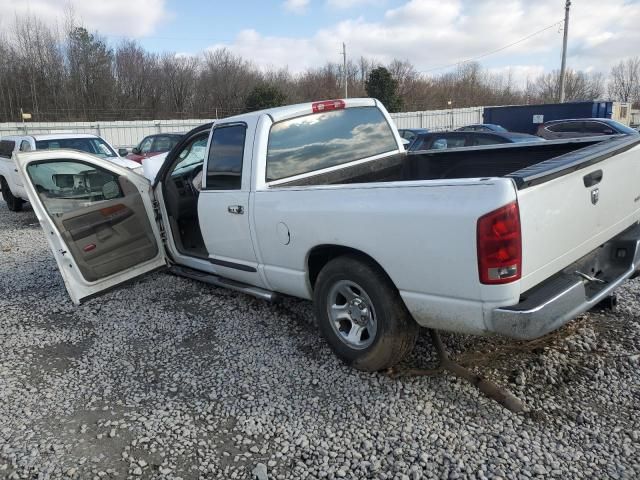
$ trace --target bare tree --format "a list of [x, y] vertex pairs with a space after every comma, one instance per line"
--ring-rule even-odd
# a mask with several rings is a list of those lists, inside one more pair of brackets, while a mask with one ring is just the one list
[[629, 102], [640, 103], [640, 57], [635, 57], [626, 59], [621, 61], [612, 68], [610, 74], [610, 78], [608, 88], [609, 96], [613, 99], [625, 102]]
[[[600, 73], [587, 73], [579, 71], [567, 70], [565, 78], [565, 97], [567, 101], [580, 101], [595, 100], [602, 97], [604, 93], [604, 76]], [[537, 101], [547, 103], [552, 103], [557, 101], [559, 97], [560, 85], [560, 76], [558, 71], [552, 72], [540, 75], [533, 83], [532, 92], [535, 96]]]
[[185, 56], [177, 56], [174, 54], [163, 54], [161, 61], [161, 70], [166, 98], [165, 104], [169, 112], [179, 113], [185, 115], [187, 110], [192, 109], [199, 66], [199, 61], [197, 57]]
[[240, 57], [235, 55], [226, 48], [204, 52], [202, 66], [198, 80], [197, 89], [197, 104], [210, 112], [216, 112], [218, 116], [231, 115], [243, 111], [245, 106], [245, 101], [249, 93], [261, 80], [261, 75], [253, 65]]
[[157, 95], [156, 91], [158, 62], [156, 56], [148, 53], [138, 44], [133, 41], [124, 41], [115, 49], [114, 60], [115, 85], [117, 101], [120, 110], [141, 109], [147, 109]]

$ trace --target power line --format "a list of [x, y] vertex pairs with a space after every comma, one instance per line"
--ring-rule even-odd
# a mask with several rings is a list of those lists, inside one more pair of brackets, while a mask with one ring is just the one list
[[436, 67], [421, 71], [416, 73], [427, 73], [438, 70], [450, 68], [456, 66], [478, 60], [502, 51], [530, 39], [531, 38], [559, 25], [565, 21], [561, 20], [550, 25], [516, 41], [504, 46], [499, 48], [482, 54], [475, 57], [453, 63]]

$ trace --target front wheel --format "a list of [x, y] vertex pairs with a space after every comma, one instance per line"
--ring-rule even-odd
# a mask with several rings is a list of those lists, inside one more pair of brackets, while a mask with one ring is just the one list
[[321, 271], [316, 282], [314, 292], [314, 308], [320, 330], [334, 352], [347, 363], [360, 370], [367, 371], [376, 371], [389, 368], [401, 361], [413, 349], [420, 328], [410, 315], [392, 282], [382, 270], [371, 262], [358, 256], [347, 255], [331, 260]]
[[23, 206], [24, 202], [23, 200], [13, 195], [5, 179], [0, 177], [0, 186], [2, 190], [2, 196], [7, 205], [9, 210], [15, 212], [21, 211]]

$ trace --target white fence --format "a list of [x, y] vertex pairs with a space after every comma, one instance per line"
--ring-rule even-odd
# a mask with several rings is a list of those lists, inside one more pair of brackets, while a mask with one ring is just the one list
[[0, 137], [8, 135], [46, 134], [61, 133], [86, 133], [98, 135], [104, 138], [116, 148], [125, 147], [129, 148], [137, 145], [147, 135], [159, 133], [185, 133], [195, 127], [211, 121], [204, 119], [191, 119], [189, 120], [157, 120], [133, 121], [85, 122], [50, 122], [0, 123]]
[[412, 112], [395, 113], [391, 114], [398, 128], [424, 128], [435, 131], [448, 130], [471, 124], [483, 123], [484, 107], [475, 107], [471, 108], [465, 108]]
[[[79, 122], [36, 122], [14, 123], [0, 123], [0, 137], [8, 135], [46, 134], [57, 133], [90, 133], [103, 137], [116, 148], [124, 147], [130, 148], [138, 144], [142, 138], [148, 135], [158, 133], [186, 132], [195, 127], [211, 121], [204, 119], [191, 119], [187, 120], [155, 120], [133, 121]], [[426, 128], [432, 130], [445, 130], [475, 123], [482, 123], [483, 113], [483, 107], [478, 108], [466, 108], [413, 112], [395, 113], [391, 115], [399, 128]]]

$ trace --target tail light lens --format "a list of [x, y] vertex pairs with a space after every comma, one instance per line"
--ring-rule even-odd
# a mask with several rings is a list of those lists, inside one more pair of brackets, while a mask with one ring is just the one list
[[502, 284], [512, 282], [521, 278], [522, 257], [521, 240], [521, 229], [518, 204], [514, 202], [480, 217], [477, 223], [477, 247], [479, 274], [480, 282], [484, 284]]

